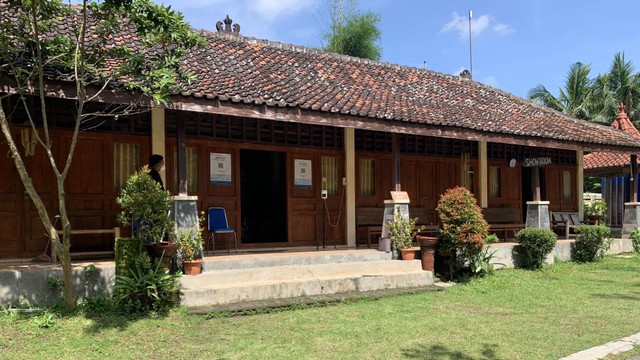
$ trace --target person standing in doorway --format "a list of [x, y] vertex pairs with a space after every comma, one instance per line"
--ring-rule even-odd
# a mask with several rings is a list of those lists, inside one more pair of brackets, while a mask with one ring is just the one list
[[150, 169], [148, 173], [151, 178], [158, 183], [163, 191], [164, 189], [163, 181], [160, 175], [160, 171], [164, 171], [164, 159], [162, 155], [154, 154], [149, 157], [149, 161], [148, 165], [149, 169]]

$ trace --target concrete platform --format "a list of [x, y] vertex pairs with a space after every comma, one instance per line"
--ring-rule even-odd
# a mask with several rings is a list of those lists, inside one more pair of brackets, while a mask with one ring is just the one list
[[191, 307], [198, 306], [226, 305], [247, 302], [296, 298], [323, 295], [402, 288], [419, 288], [433, 285], [433, 273], [421, 270], [421, 261], [392, 261], [390, 255], [376, 250], [347, 250], [312, 252], [261, 254], [253, 254], [204, 259], [204, 273], [199, 275], [182, 277], [180, 281], [183, 286], [181, 304]]

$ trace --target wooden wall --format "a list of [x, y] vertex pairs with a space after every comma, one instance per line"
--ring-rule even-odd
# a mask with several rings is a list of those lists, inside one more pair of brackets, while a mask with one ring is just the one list
[[[147, 137], [143, 136], [120, 135], [116, 137], [105, 134], [81, 132], [76, 146], [75, 155], [65, 183], [67, 212], [73, 229], [105, 229], [117, 226], [115, 218], [119, 210], [115, 201], [117, 194], [114, 184], [113, 146], [114, 142], [126, 142], [138, 144], [140, 149], [140, 164], [145, 164], [149, 154], [149, 142]], [[35, 207], [25, 191], [12, 159], [7, 156], [0, 158], [0, 169], [3, 179], [0, 184], [0, 258], [29, 258], [45, 252], [45, 248], [51, 249], [42, 224]], [[48, 210], [53, 222], [59, 210], [56, 181], [48, 159], [42, 147], [37, 145], [34, 156], [23, 156], [24, 163], [36, 189]], [[113, 237], [98, 235], [72, 237], [72, 251], [87, 251], [107, 248], [113, 244]], [[54, 158], [59, 167], [63, 167], [71, 142], [71, 131], [51, 130]], [[20, 139], [21, 126], [12, 128], [15, 139]], [[9, 149], [4, 142], [0, 142], [0, 153], [7, 154]], [[22, 145], [18, 144], [19, 150], [23, 153]], [[60, 229], [60, 221], [56, 225]]]

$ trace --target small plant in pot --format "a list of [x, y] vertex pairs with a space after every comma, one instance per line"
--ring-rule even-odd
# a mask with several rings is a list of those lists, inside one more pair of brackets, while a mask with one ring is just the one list
[[196, 275], [201, 272], [202, 258], [204, 249], [202, 235], [202, 227], [192, 227], [190, 228], [181, 228], [176, 231], [176, 238], [174, 241], [178, 246], [178, 257], [181, 261], [184, 275]]
[[394, 219], [386, 224], [385, 225], [388, 229], [392, 247], [401, 251], [403, 260], [413, 260], [413, 256], [415, 255], [415, 250], [411, 249], [416, 235], [423, 227], [416, 228], [417, 217], [412, 219], [399, 210], [395, 212]]
[[602, 199], [597, 199], [585, 202], [584, 207], [584, 212], [587, 217], [591, 222], [596, 223], [603, 219], [606, 213], [607, 209], [606, 202]]
[[162, 189], [150, 176], [148, 167], [144, 166], [138, 171], [131, 175], [125, 184], [116, 200], [122, 211], [117, 216], [118, 222], [125, 226], [132, 226], [132, 236], [140, 238], [152, 257], [164, 259], [165, 264], [170, 262], [177, 249], [176, 245], [164, 240], [166, 234], [174, 229], [174, 223], [169, 217], [169, 212], [171, 205], [171, 197], [169, 192]]

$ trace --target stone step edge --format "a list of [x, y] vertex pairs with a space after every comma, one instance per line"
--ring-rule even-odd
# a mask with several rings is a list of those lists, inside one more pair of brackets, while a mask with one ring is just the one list
[[[346, 254], [344, 253], [332, 254], [327, 253], [313, 254], [293, 254], [281, 257], [261, 258], [249, 258], [235, 259], [215, 258], [205, 257], [203, 261], [203, 271], [206, 272], [226, 270], [258, 269], [276, 266], [302, 266], [340, 263], [341, 264], [357, 262], [392, 261], [390, 254], [379, 252], [374, 253], [368, 252]], [[284, 265], [273, 265], [272, 262], [278, 262], [278, 259], [287, 259], [282, 261]]]
[[389, 271], [382, 274], [342, 274], [338, 275], [291, 279], [285, 279], [261, 281], [244, 282], [233, 284], [226, 283], [222, 284], [211, 284], [204, 286], [200, 285], [196, 287], [183, 287], [180, 291], [196, 292], [202, 290], [237, 289], [256, 286], [280, 284], [295, 283], [310, 281], [323, 281], [349, 279], [357, 279], [369, 277], [388, 277], [410, 275], [424, 275], [428, 276], [429, 271], [420, 270], [406, 271], [399, 270], [401, 271]]
[[342, 303], [340, 302], [366, 299], [371, 300], [376, 300], [383, 297], [410, 294], [428, 291], [443, 291], [444, 287], [433, 284], [428, 286], [372, 290], [368, 291], [353, 291], [329, 294], [313, 295], [298, 297], [249, 301], [228, 304], [187, 307], [187, 313], [192, 314], [231, 313], [228, 315], [242, 315], [244, 312], [253, 311], [285, 308], [298, 305], [313, 305], [321, 303], [332, 304]]
[[279, 270], [284, 270], [288, 269], [293, 270], [304, 269], [320, 269], [328, 267], [331, 268], [356, 268], [360, 266], [373, 267], [378, 266], [388, 268], [404, 269], [414, 267], [421, 267], [421, 262], [418, 260], [411, 261], [391, 260], [377, 260], [373, 261], [358, 261], [334, 263], [299, 264], [288, 264], [249, 268], [227, 269], [203, 269], [202, 273], [195, 276], [217, 276], [229, 274], [237, 274], [240, 272], [245, 273], [269, 271], [269, 269]]

